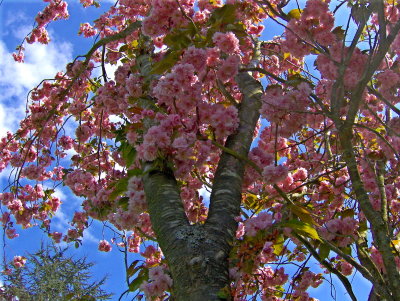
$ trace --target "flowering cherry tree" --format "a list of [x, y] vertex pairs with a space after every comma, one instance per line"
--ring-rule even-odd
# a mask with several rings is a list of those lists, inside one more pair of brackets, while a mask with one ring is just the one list
[[[340, 281], [351, 300], [356, 300], [350, 278], [356, 271], [373, 284], [369, 300], [400, 300], [399, 250], [400, 180], [400, 129], [399, 104], [400, 5], [390, 0], [308, 0], [301, 6], [288, 0], [151, 0], [120, 0], [96, 21], [82, 24], [78, 32], [86, 37], [100, 37], [86, 55], [77, 58], [51, 80], [46, 80], [31, 91], [27, 115], [15, 133], [9, 133], [0, 140], [0, 171], [11, 165], [13, 170], [9, 190], [0, 194], [3, 209], [2, 224], [9, 239], [18, 236], [14, 223], [27, 227], [38, 224], [56, 241], [79, 242], [91, 219], [102, 221], [129, 235], [113, 242], [105, 238], [99, 242], [99, 250], [109, 252], [115, 243], [143, 257], [126, 267], [129, 291], [137, 291], [148, 300], [238, 300], [313, 300], [309, 287], [317, 287], [332, 274]], [[82, 209], [71, 218], [71, 227], [65, 234], [52, 230], [51, 218], [63, 201], [54, 196], [54, 186], [61, 183], [82, 199]], [[67, 3], [62, 0], [45, 0], [49, 5], [36, 16], [36, 26], [26, 38], [27, 43], [49, 43], [46, 27], [51, 21], [68, 18]], [[272, 21], [282, 26], [281, 36], [268, 36], [268, 26]], [[22, 44], [13, 55], [16, 60], [23, 63], [24, 51]], [[118, 66], [113, 77], [105, 72], [107, 63]], [[83, 6], [99, 6], [94, 0], [80, 0]], [[321, 265], [318, 270], [310, 262], [310, 257]], [[155, 241], [144, 248], [141, 244], [145, 241]], [[75, 130], [66, 131], [66, 123]], [[334, 18], [340, 12], [341, 21]], [[21, 258], [13, 262], [22, 265]]]

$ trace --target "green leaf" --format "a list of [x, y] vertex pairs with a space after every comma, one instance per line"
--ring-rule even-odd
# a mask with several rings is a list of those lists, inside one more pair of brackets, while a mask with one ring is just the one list
[[120, 47], [118, 51], [120, 52], [124, 52], [128, 50], [129, 45], [128, 44], [124, 44], [124, 45]]
[[320, 258], [323, 260], [327, 258], [328, 258], [330, 252], [330, 248], [326, 243], [325, 245], [324, 243], [320, 245], [318, 253]]
[[138, 260], [134, 260], [130, 265], [128, 268], [126, 272], [128, 277], [132, 277], [138, 270], [142, 268], [142, 266], [136, 267], [136, 265], [140, 262], [142, 261]]
[[343, 26], [339, 26], [335, 27], [332, 31], [332, 32], [335, 36], [336, 34], [336, 36], [339, 40], [343, 40], [345, 36], [345, 30], [341, 27]]
[[294, 204], [291, 204], [288, 206], [292, 213], [296, 215], [300, 220], [308, 224], [318, 225], [314, 220], [311, 215], [311, 212], [310, 212], [306, 209], [305, 208]]
[[128, 210], [129, 202], [130, 198], [129, 200], [129, 197], [123, 197], [118, 200], [118, 204], [122, 209], [127, 210]]
[[175, 50], [181, 50], [188, 47], [191, 44], [192, 40], [196, 34], [196, 29], [192, 23], [189, 23], [188, 27], [175, 30], [172, 32], [166, 35], [163, 41], [170, 49]]
[[246, 28], [243, 23], [239, 22], [240, 23], [233, 24], [229, 24], [226, 26], [226, 30], [234, 32], [237, 37], [239, 38], [243, 38], [247, 36]]
[[276, 239], [273, 245], [273, 249], [274, 249], [273, 253], [278, 256], [280, 256], [281, 255], [284, 248], [284, 245], [285, 239], [283, 235], [279, 235]]
[[179, 50], [175, 51], [168, 51], [160, 61], [156, 62], [153, 66], [151, 70], [151, 74], [162, 74], [167, 71], [171, 69], [176, 63], [179, 59], [182, 53], [182, 50]]
[[247, 193], [245, 196], [243, 203], [243, 204], [246, 209], [254, 211], [254, 213], [258, 213], [263, 209], [261, 205], [260, 207], [260, 201], [257, 195], [251, 193]]
[[236, 6], [231, 4], [227, 4], [219, 8], [217, 8], [213, 11], [211, 16], [208, 22], [209, 25], [213, 25], [230, 24], [235, 22], [236, 20], [236, 13], [235, 15]]
[[352, 209], [348, 208], [349, 209], [346, 209], [341, 212], [340, 211], [340, 215], [342, 218], [349, 217], [354, 217], [355, 213], [356, 212]]
[[303, 235], [303, 236], [318, 240], [320, 240], [319, 236], [317, 232], [313, 227], [311, 224], [296, 220], [290, 220], [290, 221], [283, 223], [282, 226], [290, 228], [299, 234]]
[[134, 169], [128, 170], [128, 177], [130, 178], [134, 176], [139, 176], [143, 174], [143, 170], [138, 168], [136, 168]]
[[251, 274], [253, 272], [254, 264], [254, 260], [250, 259], [249, 259], [243, 262], [243, 271], [249, 274]]
[[110, 200], [114, 200], [119, 196], [125, 192], [127, 191], [128, 183], [129, 179], [126, 177], [117, 181], [112, 192], [111, 191], [110, 197], [109, 195]]
[[351, 255], [352, 253], [351, 247], [349, 246], [344, 247], [340, 248], [346, 255]]
[[120, 148], [122, 157], [124, 160], [127, 166], [128, 167], [132, 165], [136, 158], [136, 153], [137, 153], [135, 148], [127, 142], [123, 142]]
[[293, 9], [287, 14], [290, 19], [295, 19], [299, 20], [301, 16], [301, 14], [303, 10], [299, 9]]
[[298, 73], [295, 72], [287, 78], [286, 83], [288, 85], [296, 87], [303, 82], [310, 84], [310, 82], [305, 78]]
[[141, 275], [133, 280], [129, 285], [129, 291], [133, 292], [137, 290], [143, 282], [147, 280], [148, 277], [145, 275]]
[[224, 287], [220, 290], [218, 291], [217, 296], [218, 297], [223, 300], [227, 300], [229, 299], [231, 295], [229, 287], [226, 286]]
[[135, 67], [139, 70], [142, 75], [147, 77], [150, 73], [151, 75], [151, 62], [152, 62], [150, 57], [148, 54], [144, 54], [136, 57], [136, 63]]
[[86, 295], [82, 297], [78, 300], [83, 301], [96, 301], [96, 298], [92, 296], [88, 295]]

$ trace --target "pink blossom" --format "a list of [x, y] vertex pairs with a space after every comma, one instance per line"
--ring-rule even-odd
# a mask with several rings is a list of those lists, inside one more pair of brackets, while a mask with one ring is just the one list
[[233, 78], [237, 75], [240, 62], [240, 57], [236, 55], [230, 55], [227, 59], [223, 61], [222, 65], [218, 68], [217, 75], [218, 77], [221, 81], [226, 82]]
[[80, 0], [80, 3], [85, 7], [87, 7], [93, 5], [94, 1], [95, 0]]
[[102, 240], [99, 242], [98, 249], [99, 251], [108, 252], [109, 252], [113, 249], [112, 248], [108, 241], [104, 240]]
[[148, 299], [149, 298], [159, 296], [166, 290], [170, 287], [172, 286], [172, 280], [169, 275], [165, 274], [162, 266], [158, 266], [150, 268], [149, 273], [149, 278], [150, 282], [145, 281], [140, 287], [145, 293]]
[[12, 228], [10, 228], [6, 230], [6, 232], [7, 238], [11, 239], [19, 237], [19, 235], [20, 234], [16, 233], [16, 229]]
[[13, 260], [13, 264], [16, 268], [20, 268], [24, 266], [26, 262], [26, 258], [22, 256], [14, 256]]
[[[97, 30], [94, 28], [88, 23], [84, 23], [80, 25], [80, 29], [78, 33], [79, 34], [83, 34], [85, 38], [91, 37], [97, 34]], [[86, 5], [87, 6], [91, 4]], [[93, 0], [88, 0], [91, 1]]]
[[349, 263], [345, 261], [340, 261], [340, 269], [343, 275], [348, 276], [352, 274], [353, 270], [353, 266]]
[[269, 184], [273, 184], [278, 183], [282, 181], [286, 178], [288, 174], [288, 170], [286, 166], [282, 165], [275, 166], [273, 165], [269, 165], [265, 167], [264, 168], [262, 174], [264, 181]]
[[140, 236], [135, 233], [137, 232], [133, 232], [128, 238], [128, 251], [131, 252], [135, 253], [139, 253], [140, 251], [141, 240], [142, 240]]
[[185, 63], [193, 65], [196, 71], [199, 72], [205, 68], [206, 67], [207, 57], [207, 52], [205, 49], [197, 48], [190, 46], [191, 47], [187, 48], [182, 58], [182, 63]]
[[238, 225], [238, 227], [236, 231], [236, 238], [239, 239], [245, 234], [245, 227], [243, 223], [241, 221]]
[[13, 57], [16, 62], [23, 63], [24, 61], [24, 55], [23, 51], [19, 51], [18, 53], [12, 53], [12, 55]]
[[54, 233], [50, 233], [50, 235], [54, 241], [55, 243], [59, 243], [61, 242], [62, 234], [63, 233], [57, 232], [52, 232]]
[[259, 215], [246, 220], [245, 225], [245, 233], [250, 236], [255, 236], [259, 230], [262, 230], [267, 228], [272, 225], [273, 218], [272, 215], [266, 212], [261, 212]]
[[303, 181], [307, 179], [308, 175], [308, 173], [306, 169], [304, 168], [299, 168], [293, 175], [293, 179], [296, 181]]
[[237, 53], [240, 51], [239, 46], [239, 41], [233, 32], [222, 33], [220, 32], [216, 32], [213, 36], [213, 41], [218, 48], [222, 51], [226, 53], [231, 54]]

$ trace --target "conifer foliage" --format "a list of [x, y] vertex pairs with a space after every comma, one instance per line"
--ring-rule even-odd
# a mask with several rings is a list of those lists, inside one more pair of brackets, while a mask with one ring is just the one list
[[106, 300], [110, 300], [111, 296], [100, 287], [105, 283], [106, 277], [98, 281], [92, 281], [92, 276], [90, 270], [94, 263], [87, 262], [86, 258], [76, 258], [68, 254], [67, 249], [49, 245], [45, 247], [42, 245], [41, 249], [34, 253], [28, 254], [27, 257], [19, 256], [14, 257], [11, 267], [7, 270], [3, 278], [3, 284], [1, 288], [0, 296], [5, 300], [43, 301], [48, 300], [79, 300], [83, 301]]

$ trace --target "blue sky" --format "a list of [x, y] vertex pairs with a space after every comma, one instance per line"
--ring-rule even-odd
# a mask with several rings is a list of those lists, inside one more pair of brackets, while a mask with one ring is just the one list
[[[101, 9], [89, 8], [84, 9], [76, 0], [69, 1], [70, 20], [65, 21], [59, 21], [52, 23], [48, 29], [52, 40], [50, 44], [46, 46], [37, 44], [31, 45], [26, 45], [25, 58], [25, 64], [16, 64], [10, 55], [20, 43], [26, 34], [31, 31], [35, 14], [44, 7], [44, 2], [36, 0], [3, 0], [0, 10], [0, 136], [4, 135], [7, 130], [15, 130], [19, 121], [24, 115], [26, 96], [29, 90], [38, 84], [43, 78], [53, 78], [57, 71], [65, 69], [65, 65], [76, 56], [86, 53], [94, 40], [78, 36], [79, 24], [94, 21], [112, 2], [102, 1]], [[95, 277], [101, 278], [108, 273], [109, 279], [103, 289], [116, 294], [112, 300], [118, 300], [119, 295], [126, 290], [125, 275], [125, 269], [123, 265], [123, 255], [114, 245], [111, 253], [105, 253], [97, 251], [98, 240], [103, 239], [103, 233], [108, 231], [99, 223], [94, 223], [86, 233], [83, 242], [83, 246], [77, 249], [71, 248], [77, 257], [86, 256], [97, 264], [92, 269]], [[15, 255], [23, 255], [26, 251], [33, 252], [39, 248], [42, 241], [47, 241], [47, 236], [37, 229], [22, 230], [17, 227], [20, 237], [6, 242], [5, 253], [8, 260]], [[68, 230], [68, 216], [79, 208], [80, 200], [72, 195], [67, 189], [57, 191], [64, 202], [54, 221], [55, 230], [62, 232]], [[332, 299], [329, 285], [325, 285], [315, 290], [311, 291], [311, 295], [323, 301]], [[361, 300], [365, 300], [369, 292], [368, 285], [357, 277], [355, 277], [356, 284], [355, 291]], [[282, 32], [280, 28], [274, 24], [270, 24], [265, 32], [265, 38], [269, 39]], [[348, 300], [340, 284], [336, 286], [337, 300]], [[0, 185], [1, 191], [6, 186], [8, 173], [6, 171], [0, 174]], [[136, 259], [134, 255], [131, 255], [129, 261]], [[111, 70], [108, 74], [112, 74]]]

